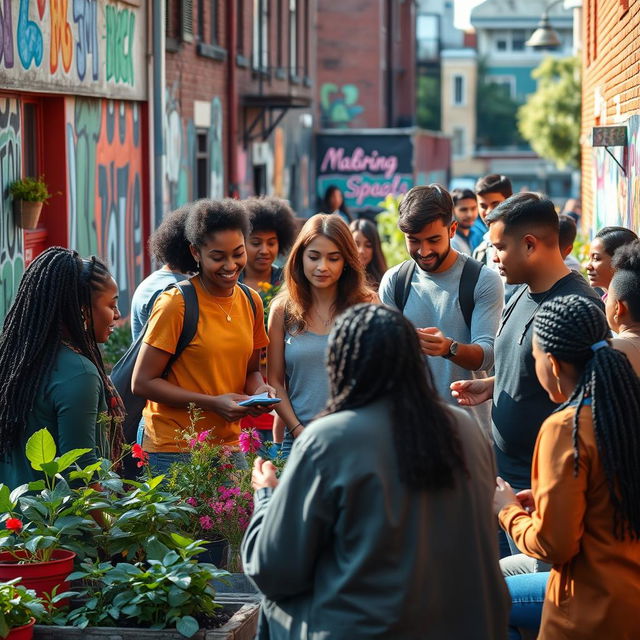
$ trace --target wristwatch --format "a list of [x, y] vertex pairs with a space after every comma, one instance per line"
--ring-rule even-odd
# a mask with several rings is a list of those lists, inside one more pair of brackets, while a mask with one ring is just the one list
[[449, 337], [447, 339], [451, 340], [451, 342], [448, 353], [444, 354], [442, 357], [446, 359], [450, 359], [453, 357], [455, 357], [458, 351], [459, 343], [453, 339]]

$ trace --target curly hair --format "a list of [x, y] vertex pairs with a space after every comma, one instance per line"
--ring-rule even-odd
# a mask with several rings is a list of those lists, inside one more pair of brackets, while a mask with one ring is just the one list
[[112, 431], [108, 436], [113, 445], [112, 456], [117, 460], [123, 440], [121, 422], [124, 412], [122, 402], [106, 373], [101, 354], [93, 332], [92, 293], [103, 290], [111, 276], [105, 263], [96, 257], [84, 260], [74, 251], [60, 247], [51, 247], [35, 259], [24, 273], [14, 301], [5, 319], [0, 341], [0, 457], [6, 456], [14, 447], [20, 432], [26, 428], [28, 417], [43, 383], [51, 371], [64, 336], [73, 347], [96, 366], [104, 386]]
[[466, 470], [461, 444], [454, 430], [452, 416], [434, 387], [431, 374], [424, 364], [415, 330], [400, 312], [382, 305], [370, 304], [357, 304], [340, 316], [330, 333], [328, 347], [328, 368], [330, 384], [330, 394], [324, 415], [368, 405], [385, 396], [391, 402], [393, 437], [401, 480], [413, 490], [452, 488], [458, 475]]
[[294, 212], [287, 201], [276, 197], [255, 197], [247, 199], [243, 202], [249, 214], [251, 225], [251, 233], [258, 232], [272, 231], [276, 233], [280, 255], [286, 254], [294, 242], [297, 230]]
[[324, 236], [336, 244], [344, 259], [344, 270], [340, 277], [333, 311], [334, 317], [356, 303], [372, 301], [374, 294], [366, 283], [364, 270], [360, 263], [356, 245], [348, 226], [337, 214], [316, 214], [307, 220], [296, 240], [287, 260], [284, 271], [285, 287], [278, 297], [285, 298], [285, 326], [287, 330], [302, 333], [306, 330], [308, 314], [312, 304], [312, 285], [304, 274], [303, 257], [306, 247], [319, 236]]
[[638, 432], [640, 421], [640, 382], [625, 355], [609, 346], [601, 345], [609, 338], [609, 330], [604, 313], [592, 300], [573, 294], [544, 302], [536, 316], [534, 326], [535, 339], [543, 352], [551, 354], [559, 360], [574, 365], [580, 374], [580, 378], [570, 398], [561, 408], [577, 404], [573, 425], [574, 475], [578, 475], [580, 453], [578, 447], [579, 414], [587, 398], [591, 399], [594, 431], [598, 452], [601, 459], [614, 512], [613, 531], [617, 539], [624, 539], [626, 533], [634, 540], [640, 539], [640, 440]]
[[249, 235], [250, 229], [249, 217], [243, 204], [235, 199], [225, 198], [220, 200], [201, 199], [193, 203], [185, 224], [185, 235], [189, 243], [197, 247], [202, 247], [206, 241], [206, 236], [219, 231], [232, 230], [239, 230], [245, 238]]
[[162, 222], [150, 237], [148, 242], [149, 250], [155, 257], [159, 263], [168, 265], [171, 270], [186, 274], [196, 270], [196, 264], [189, 249], [189, 243], [185, 235], [185, 223], [193, 205], [187, 204], [167, 214]]

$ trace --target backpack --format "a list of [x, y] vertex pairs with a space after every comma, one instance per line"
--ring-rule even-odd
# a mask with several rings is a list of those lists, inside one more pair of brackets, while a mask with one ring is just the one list
[[[132, 376], [137, 357], [143, 342], [149, 320], [143, 329], [124, 355], [118, 361], [114, 366], [110, 376], [112, 382], [122, 399], [126, 412], [122, 426], [126, 443], [131, 444], [136, 442], [138, 428], [147, 399], [132, 393]], [[171, 356], [161, 377], [166, 378], [173, 365], [184, 350], [191, 342], [196, 334], [199, 316], [199, 309], [196, 291], [193, 285], [188, 279], [177, 283], [171, 283], [162, 292], [177, 288], [181, 293], [184, 299], [185, 309], [182, 328], [175, 351]], [[255, 317], [257, 309], [249, 288], [245, 284], [238, 283], [244, 294], [248, 297]]]
[[[459, 302], [463, 317], [468, 328], [471, 329], [471, 323], [474, 306], [474, 292], [483, 264], [472, 258], [468, 258], [464, 264], [459, 283]], [[399, 311], [403, 311], [409, 296], [411, 289], [411, 281], [417, 264], [412, 260], [407, 260], [401, 264], [396, 277], [394, 292], [394, 302]]]

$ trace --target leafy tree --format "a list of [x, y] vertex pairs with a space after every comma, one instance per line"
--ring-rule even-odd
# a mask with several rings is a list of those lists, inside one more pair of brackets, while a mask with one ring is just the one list
[[532, 77], [538, 81], [538, 88], [518, 111], [518, 123], [519, 131], [538, 155], [554, 162], [561, 169], [570, 166], [578, 168], [580, 164], [581, 93], [580, 62], [576, 57], [556, 58], [548, 56], [532, 73]]
[[478, 67], [478, 83], [476, 99], [477, 127], [477, 144], [482, 147], [502, 147], [522, 145], [523, 141], [519, 134], [517, 124], [517, 113], [519, 105], [511, 96], [506, 87], [493, 81], [491, 75], [487, 72], [485, 63], [481, 61]]
[[419, 75], [417, 89], [417, 112], [416, 117], [418, 126], [425, 129], [436, 131], [440, 130], [441, 124], [441, 80], [439, 75]]

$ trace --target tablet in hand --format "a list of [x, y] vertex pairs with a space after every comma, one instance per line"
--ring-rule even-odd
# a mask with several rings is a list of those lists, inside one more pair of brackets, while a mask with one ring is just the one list
[[263, 406], [275, 404], [279, 403], [282, 400], [279, 398], [269, 397], [267, 392], [259, 395], [254, 395], [245, 400], [238, 403], [239, 406], [247, 407], [248, 406], [263, 405]]

